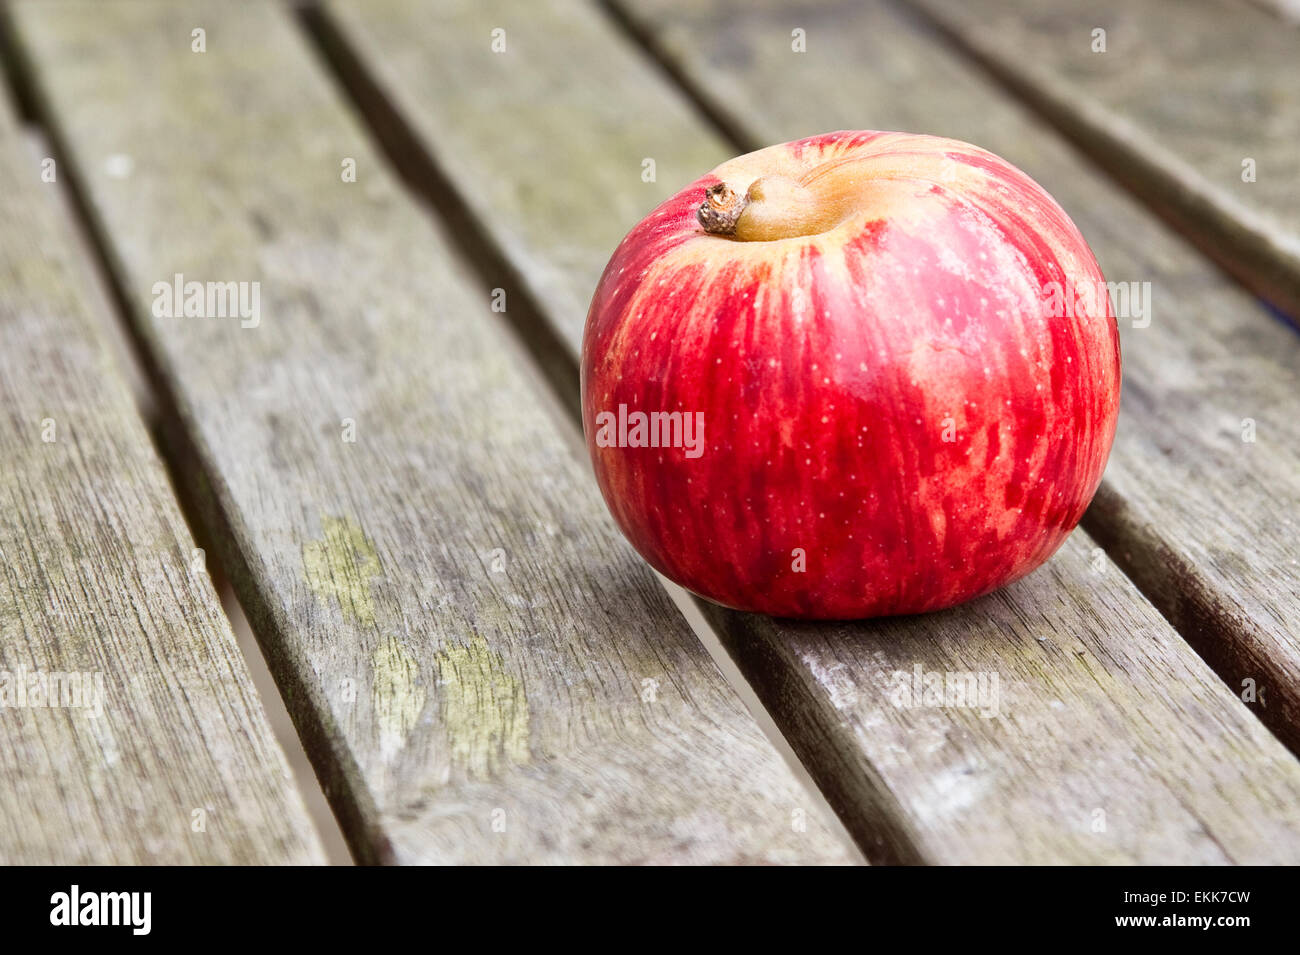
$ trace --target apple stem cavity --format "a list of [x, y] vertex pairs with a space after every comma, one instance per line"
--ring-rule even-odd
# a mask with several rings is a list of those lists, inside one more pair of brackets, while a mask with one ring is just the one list
[[743, 241], [766, 241], [816, 234], [826, 231], [843, 219], [845, 210], [842, 204], [817, 195], [806, 186], [785, 176], [771, 175], [757, 178], [743, 195], [725, 182], [719, 182], [707, 188], [705, 199], [697, 211], [697, 218], [706, 233]]

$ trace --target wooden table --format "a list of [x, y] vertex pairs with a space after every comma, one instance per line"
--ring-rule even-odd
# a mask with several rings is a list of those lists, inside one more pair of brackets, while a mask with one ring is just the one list
[[[316, 863], [324, 854], [212, 585], [215, 571], [230, 578], [356, 860], [381, 863], [1227, 863], [1300, 861], [1300, 417], [1296, 394], [1300, 300], [1300, 29], [1267, 5], [1223, 0], [1108, 0], [1089, 6], [975, 0], [892, 2], [331, 0], [322, 4], [16, 0], [4, 7], [2, 36], [13, 105], [0, 101], [0, 676], [75, 674], [97, 706], [0, 706], [0, 862]], [[1042, 182], [1075, 218], [1111, 280], [1151, 283], [1152, 314], [1120, 322], [1126, 374], [1119, 435], [1102, 488], [1082, 527], [1044, 568], [1002, 591], [946, 613], [843, 625], [796, 624], [693, 603], [655, 578], [607, 517], [578, 445], [576, 362], [586, 304], [618, 238], [659, 201], [735, 152], [836, 128], [906, 129], [965, 138], [1001, 154]], [[896, 706], [889, 688], [915, 672], [996, 674], [999, 709]], [[191, 319], [159, 307], [160, 287], [190, 280], [257, 283], [257, 310], [239, 318]]]

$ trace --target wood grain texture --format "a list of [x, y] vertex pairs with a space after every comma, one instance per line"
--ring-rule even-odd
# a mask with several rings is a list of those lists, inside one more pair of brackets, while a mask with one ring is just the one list
[[[358, 857], [374, 862], [844, 862], [853, 857], [831, 826], [810, 812], [803, 832], [791, 820], [809, 797], [742, 707], [692, 632], [601, 511], [597, 496], [529, 389], [490, 310], [490, 290], [475, 286], [445, 238], [401, 191], [280, 4], [19, 4], [14, 16], [41, 95], [68, 151], [137, 322], [185, 423], [214, 522], [224, 532], [238, 590]], [[179, 272], [194, 280], [260, 281], [261, 321], [255, 328], [213, 318], [158, 318], [151, 313], [151, 287]], [[130, 177], [104, 175], [105, 156], [131, 154]], [[207, 29], [207, 53], [190, 52], [190, 31]], [[344, 160], [356, 160], [357, 182], [342, 181]]]
[[[1296, 762], [1226, 689], [1124, 576], [1106, 563], [1080, 532], [1050, 565], [1009, 590], [946, 614], [849, 626], [803, 626], [707, 608], [728, 647], [872, 860], [917, 862], [1213, 862], [1300, 858], [1294, 805], [1299, 779]], [[804, 65], [799, 80], [843, 83], [842, 94], [793, 87], [775, 57], [789, 53], [791, 22], [775, 14], [760, 37], [746, 3], [693, 15], [700, 5], [681, 5], [646, 20], [725, 103], [749, 95], [735, 123], [754, 123], [755, 137], [771, 142], [840, 126], [874, 126], [870, 107], [854, 120], [827, 121], [831, 101], [842, 110], [872, 92], [868, 71], [896, 69], [900, 59], [874, 49], [894, 42], [886, 32], [862, 52], [862, 36], [890, 25], [874, 20], [846, 27], [828, 16], [827, 31], [844, 35], [842, 50], [857, 46], [850, 61]], [[335, 32], [405, 121], [411, 138], [432, 153], [454, 144], [464, 154], [451, 186], [471, 196], [491, 177], [511, 175], [521, 191], [546, 186], [529, 165], [510, 170], [470, 122], [457, 126], [444, 101], [482, 80], [467, 61], [452, 77], [423, 67], [474, 41], [479, 20], [451, 18], [437, 32], [419, 29], [419, 10], [401, 6], [336, 3], [328, 5]], [[986, 719], [967, 707], [900, 707], [890, 700], [900, 674], [912, 674], [919, 664], [925, 673], [997, 675], [1003, 704], [997, 717]], [[659, 119], [680, 114], [680, 94], [661, 78], [639, 92], [639, 107], [620, 121], [667, 130], [651, 150], [660, 156], [692, 151], [715, 136], [701, 120], [683, 134]], [[592, 58], [632, 64], [641, 55], [609, 26], [585, 33], [586, 56], [538, 16], [521, 32], [534, 49], [555, 49], [559, 64]], [[526, 210], [484, 206], [484, 229], [528, 246], [521, 268], [548, 252]], [[546, 124], [530, 124], [524, 111], [511, 116], [518, 140], [589, 138], [582, 110], [549, 113]], [[607, 175], [612, 186], [635, 198], [640, 182], [611, 176], [600, 153], [580, 152], [559, 172], [575, 183]], [[570, 266], [567, 294], [541, 301], [553, 321], [594, 286], [594, 275]], [[596, 241], [600, 228], [577, 221], [600, 211], [585, 206], [566, 217], [567, 241]], [[902, 81], [908, 98], [922, 97], [924, 59]], [[594, 261], [613, 244], [572, 258]], [[767, 62], [751, 52], [759, 44], [772, 51]], [[532, 79], [525, 74], [508, 81], [523, 90]]]
[[[732, 151], [719, 135], [703, 125], [687, 100], [662, 96], [663, 78], [649, 59], [627, 56], [626, 45], [606, 15], [588, 2], [549, 0], [528, 4], [458, 0], [435, 5], [405, 0], [324, 5], [346, 33], [384, 44], [385, 57], [366, 61], [388, 87], [409, 77], [420, 77], [420, 110], [403, 114], [419, 132], [421, 146], [446, 181], [474, 185], [458, 193], [534, 299], [548, 303], [543, 315], [571, 352], [578, 352], [592, 292], [613, 248], [633, 224], [695, 176], [730, 157]], [[350, 43], [334, 29], [327, 37], [346, 57]], [[492, 51], [492, 30], [503, 30], [504, 51]], [[393, 42], [417, 23], [421, 25], [406, 43]]]
[[[778, 10], [751, 6], [742, 17], [733, 5], [692, 8], [645, 2], [638, 4], [670, 56], [718, 93], [716, 106], [750, 128], [755, 141], [778, 141], [826, 128], [856, 124], [928, 132], [969, 140], [1004, 156], [1036, 179], [1065, 207], [1090, 243], [1109, 281], [1150, 283], [1151, 314], [1120, 321], [1125, 379], [1119, 427], [1107, 475], [1084, 524], [1233, 689], [1246, 695], [1254, 712], [1293, 748], [1300, 749], [1300, 581], [1296, 522], [1300, 504], [1300, 419], [1295, 415], [1294, 378], [1300, 363], [1300, 339], [1166, 227], [1089, 168], [1068, 147], [970, 67], [954, 59], [924, 25], [886, 6], [816, 5]], [[796, 20], [819, 36], [817, 48], [798, 56], [770, 38]], [[728, 17], [736, 19], [725, 40], [704, 44]]]
[[[1300, 321], [1300, 118], [1300, 85], [1295, 74], [1300, 55], [1300, 32], [1279, 23], [1276, 16], [1239, 0], [1102, 0], [1082, 5], [1037, 3], [1033, 0], [912, 0], [1021, 95], [1042, 110], [1086, 152], [1197, 241], [1201, 248]], [[1105, 52], [1094, 52], [1093, 30], [1105, 29]], [[1255, 181], [1243, 181], [1245, 160], [1253, 160]]]
[[[1299, 861], [1296, 761], [1232, 696], [1124, 576], [1111, 567], [1099, 573], [1090, 541], [1078, 531], [1045, 567], [1002, 591], [942, 614], [845, 625], [800, 624], [712, 609], [707, 614], [791, 740], [813, 767], [818, 781], [872, 860], [969, 864], [1210, 864]], [[964, 696], [967, 705], [928, 705], [924, 679], [987, 687], [988, 697]], [[995, 706], [971, 705], [987, 697]]]
[[[0, 849], [0, 863], [10, 864], [248, 864], [321, 862], [324, 856], [213, 588], [119, 369], [111, 358], [104, 325], [114, 318], [93, 306], [86, 285], [90, 264], [79, 256], [52, 193], [61, 186], [42, 182], [40, 158], [30, 153], [0, 102], [0, 415]], [[55, 688], [45, 697], [32, 693], [34, 686]]]

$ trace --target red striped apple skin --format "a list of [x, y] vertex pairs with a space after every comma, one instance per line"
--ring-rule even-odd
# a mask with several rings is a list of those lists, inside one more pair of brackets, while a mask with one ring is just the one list
[[[847, 619], [938, 610], [974, 598], [1019, 578], [1047, 560], [1077, 524], [1098, 486], [1114, 436], [1120, 391], [1119, 339], [1101, 271], [1084, 239], [1059, 205], [1024, 173], [992, 154], [966, 143], [930, 136], [867, 131], [833, 133], [753, 152], [724, 164], [660, 206], [625, 237], [604, 272], [588, 314], [582, 354], [582, 412], [587, 443], [603, 498], [626, 537], [653, 567], [688, 590], [728, 607], [794, 618]], [[722, 181], [743, 195], [756, 178], [775, 174], [846, 197], [843, 221], [817, 234], [748, 241], [706, 232], [695, 215], [708, 187]], [[682, 447], [619, 446], [617, 429], [601, 429], [619, 409], [703, 415], [702, 446]]]

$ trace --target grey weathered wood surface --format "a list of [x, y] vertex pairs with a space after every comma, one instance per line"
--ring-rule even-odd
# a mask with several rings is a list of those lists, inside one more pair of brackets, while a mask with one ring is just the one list
[[[662, 96], [663, 78], [651, 60], [630, 56], [603, 13], [587, 2], [546, 0], [536, 3], [450, 3], [437, 6], [400, 0], [379, 0], [375, 3], [324, 5], [341, 19], [381, 36], [421, 21], [424, 43], [391, 44], [385, 52], [396, 59], [384, 65], [385, 77], [423, 76], [421, 110], [407, 115], [421, 133], [420, 143], [443, 176], [453, 183], [474, 185], [457, 193], [508, 261], [533, 299], [549, 304], [544, 316], [571, 352], [578, 352], [592, 290], [615, 245], [634, 223], [692, 179], [731, 156], [732, 151], [719, 135], [701, 124], [693, 106], [683, 98]], [[350, 48], [329, 30], [325, 42], [346, 58]], [[492, 51], [492, 30], [504, 30], [505, 52]], [[368, 116], [383, 111], [383, 102], [367, 102]], [[437, 42], [439, 32], [456, 39]], [[591, 281], [574, 283], [575, 274]]]
[[[1085, 4], [1044, 4], [1029, 0], [912, 0], [1080, 145], [1234, 272], [1300, 321], [1300, 78], [1300, 32], [1279, 23], [1276, 15], [1238, 0], [1098, 0]], [[1093, 52], [1093, 29], [1105, 29], [1106, 52]], [[1243, 182], [1243, 161], [1254, 160], [1256, 180]]]
[[[236, 585], [355, 851], [366, 862], [844, 862], [854, 858], [834, 823], [809, 810], [803, 832], [791, 820], [809, 799], [653, 578], [623, 542], [512, 358], [508, 335], [494, 325], [489, 290], [475, 285], [445, 239], [396, 184], [287, 11], [278, 4], [85, 3], [16, 5], [16, 31], [51, 119], [72, 161], [120, 284], [189, 434], [212, 521], [224, 530]], [[153, 318], [150, 287], [176, 273], [198, 280], [260, 281], [262, 317], [256, 329], [226, 320]], [[106, 157], [131, 155], [130, 177], [106, 175]], [[207, 53], [191, 53], [191, 29], [207, 30]], [[355, 159], [358, 181], [343, 183], [341, 164]], [[344, 419], [355, 421], [355, 442], [344, 441]]]
[[[1233, 688], [1245, 693], [1247, 680], [1256, 689], [1253, 711], [1298, 751], [1300, 742], [1300, 559], [1295, 546], [1300, 495], [1300, 419], [1295, 412], [1295, 369], [1300, 367], [1300, 337], [1107, 180], [969, 65], [956, 60], [924, 25], [886, 5], [748, 5], [743, 16], [736, 5], [637, 4], [672, 60], [717, 96], [715, 105], [759, 142], [784, 140], [820, 128], [861, 125], [931, 132], [971, 140], [1006, 157], [1041, 182], [1063, 205], [1088, 239], [1110, 281], [1151, 282], [1152, 319], [1120, 321], [1125, 373], [1119, 432], [1104, 483], [1084, 524]], [[804, 55], [770, 37], [798, 20], [815, 40]]]
[[[323, 861], [318, 842], [201, 559], [193, 558], [194, 543], [108, 344], [103, 326], [114, 318], [94, 307], [85, 282], [91, 266], [80, 255], [52, 195], [61, 185], [42, 182], [40, 158], [30, 154], [0, 95], [0, 408], [0, 701], [0, 863], [9, 864], [309, 863]], [[97, 718], [84, 709], [19, 705], [16, 682], [36, 674], [90, 674], [84, 685], [103, 707]]]
[[[739, 663], [869, 855], [884, 861], [1227, 861], [1300, 859], [1296, 812], [1297, 764], [1115, 568], [1097, 563], [1087, 536], [1079, 532], [1051, 565], [1007, 591], [946, 614], [849, 626], [798, 626], [712, 608], [709, 613]], [[416, 146], [437, 157], [460, 154], [446, 169], [454, 189], [477, 198], [505, 178], [523, 196], [552, 188], [576, 194], [586, 181], [606, 184], [599, 200], [570, 208], [559, 240], [526, 204], [476, 200], [483, 227], [507, 250], [527, 246], [515, 262], [526, 279], [553, 242], [569, 243], [532, 281], [550, 322], [570, 328], [620, 230], [596, 221], [608, 203], [632, 210], [645, 199], [639, 177], [616, 152], [535, 145], [546, 139], [581, 142], [623, 134], [579, 105], [549, 107], [530, 121], [528, 90], [553, 89], [567, 101], [634, 96], [637, 106], [617, 120], [627, 128], [659, 131], [645, 152], [661, 157], [661, 170], [718, 139], [701, 119], [682, 126], [683, 100], [664, 77], [646, 77], [637, 52], [607, 20], [568, 12], [558, 28], [548, 9], [478, 4], [440, 17], [437, 30], [421, 29], [418, 11], [397, 3], [329, 3], [330, 33], [406, 123]], [[800, 84], [780, 95], [785, 65], [758, 61], [749, 51], [761, 42], [788, 55], [791, 21], [774, 14], [760, 37], [739, 3], [728, 21], [689, 18], [684, 4], [664, 21], [690, 58], [753, 67], [739, 74], [707, 70], [709, 86], [733, 97], [755, 84], [745, 117], [771, 142], [838, 126], [872, 125], [872, 107], [856, 119], [829, 116], [875, 95], [868, 72], [896, 70], [917, 48], [895, 57], [874, 48], [892, 41], [883, 35], [863, 51], [862, 34], [880, 22], [838, 27], [860, 64], [804, 62]], [[968, 709], [898, 709], [888, 700], [895, 673], [924, 670], [998, 673], [1005, 707], [999, 719], [985, 720]], [[541, 149], [550, 161], [521, 165], [483, 122], [488, 102], [464, 114], [449, 101], [490, 95], [526, 155]], [[487, 24], [501, 25], [530, 57], [504, 72], [479, 53]], [[920, 60], [898, 83], [915, 99], [926, 89]], [[814, 76], [844, 83], [817, 102], [806, 85]], [[567, 288], [561, 296], [544, 292], [560, 276]], [[1105, 832], [1092, 832], [1098, 809], [1105, 813]], [[716, 39], [717, 47], [700, 54], [701, 37]], [[582, 84], [587, 69], [595, 69], [602, 82]], [[678, 185], [705, 170], [697, 167], [680, 174]], [[770, 83], [754, 79], [762, 69], [774, 73]], [[617, 77], [629, 76], [636, 89], [624, 90]]]

